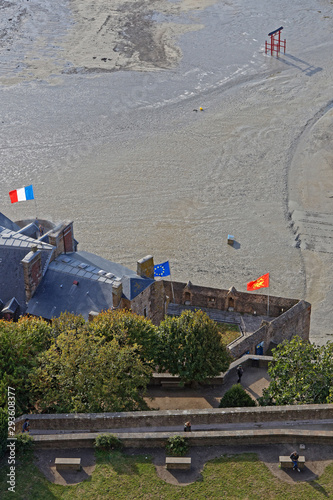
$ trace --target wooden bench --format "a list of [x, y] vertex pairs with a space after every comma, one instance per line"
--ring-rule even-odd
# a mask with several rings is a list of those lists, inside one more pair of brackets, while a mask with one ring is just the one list
[[[279, 456], [279, 463], [282, 468], [293, 468], [294, 465], [292, 461], [289, 456]], [[305, 464], [305, 457], [303, 456], [299, 456], [298, 461], [298, 466], [300, 469], [304, 468]]]
[[189, 457], [166, 457], [166, 462], [165, 462], [167, 470], [168, 469], [190, 469], [191, 467], [191, 458]]
[[57, 470], [68, 469], [77, 470], [81, 470], [81, 458], [56, 458], [55, 461], [55, 465]]

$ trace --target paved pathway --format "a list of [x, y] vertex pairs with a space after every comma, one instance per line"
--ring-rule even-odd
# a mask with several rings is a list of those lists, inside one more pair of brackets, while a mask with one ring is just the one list
[[[223, 385], [209, 386], [201, 386], [197, 389], [187, 388], [182, 389], [174, 388], [167, 389], [159, 386], [153, 387], [149, 387], [146, 401], [151, 409], [169, 410], [217, 408], [221, 398], [227, 390], [229, 390], [238, 380], [235, 368]], [[263, 389], [269, 386], [269, 377], [265, 368], [244, 367], [244, 373], [241, 382], [245, 390], [255, 399], [262, 395]], [[151, 401], [148, 397], [153, 398]]]
[[[315, 430], [319, 431], [320, 430], [333, 431], [333, 420], [322, 420], [318, 421], [312, 420], [306, 420], [302, 421], [281, 421], [257, 423], [253, 422], [245, 423], [220, 424], [216, 423], [212, 424], [200, 424], [196, 425], [192, 420], [192, 431], [226, 431], [245, 430], [252, 429], [256, 430], [261, 429], [282, 429]], [[135, 427], [113, 428], [103, 429], [93, 432], [131, 433], [171, 432], [183, 432], [183, 428], [178, 426], [173, 426], [157, 426]], [[34, 435], [39, 434], [43, 435], [48, 434], [71, 434], [89, 432], [89, 429], [71, 430], [43, 430], [33, 429], [30, 434]]]

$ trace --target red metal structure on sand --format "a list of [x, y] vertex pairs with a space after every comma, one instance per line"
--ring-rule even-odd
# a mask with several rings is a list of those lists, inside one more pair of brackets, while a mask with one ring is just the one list
[[286, 39], [282, 40], [281, 39], [281, 32], [283, 28], [282, 25], [281, 27], [269, 33], [268, 36], [270, 36], [270, 42], [265, 41], [265, 51], [266, 55], [269, 50], [272, 56], [275, 50], [277, 56], [278, 57], [281, 50], [281, 48], [283, 48], [285, 54], [286, 46]]

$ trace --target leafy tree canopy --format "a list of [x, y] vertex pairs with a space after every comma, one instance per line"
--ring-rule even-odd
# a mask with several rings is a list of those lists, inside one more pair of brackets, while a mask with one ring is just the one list
[[16, 411], [17, 415], [30, 411], [31, 407], [31, 402], [29, 396], [29, 389], [30, 389], [28, 377], [35, 364], [36, 356], [42, 351], [50, 346], [52, 335], [50, 324], [41, 319], [35, 318], [23, 317], [16, 323], [5, 321], [0, 321], [0, 406], [5, 407], [7, 400], [7, 386], [15, 388], [16, 404]]
[[264, 390], [263, 397], [259, 399], [259, 404], [264, 405], [274, 404], [278, 405], [299, 404], [316, 404], [333, 403], [333, 343], [331, 342], [321, 347], [303, 340], [299, 337], [295, 337], [290, 341], [285, 341], [276, 348], [272, 350], [274, 360], [269, 366], [268, 372], [271, 378], [270, 386]]
[[117, 311], [113, 311], [109, 310], [100, 314], [91, 322], [87, 326], [88, 330], [96, 334], [104, 336], [108, 340], [116, 339], [120, 345], [134, 345], [138, 344], [141, 348], [140, 352], [142, 361], [152, 363], [156, 356], [159, 346], [159, 339], [157, 331], [157, 327], [153, 325], [151, 321], [143, 317], [128, 311], [121, 310]]
[[36, 397], [36, 405], [40, 411], [57, 412], [101, 412], [130, 411], [148, 408], [143, 398], [144, 390], [151, 377], [151, 369], [141, 361], [138, 346], [120, 345], [117, 339], [108, 340], [100, 335], [95, 335], [83, 328], [80, 332], [72, 330], [59, 334], [49, 349], [41, 354], [39, 358], [39, 364], [30, 377], [31, 385]]
[[161, 347], [158, 359], [159, 371], [168, 370], [171, 374], [180, 376], [183, 381], [188, 382], [202, 382], [208, 377], [212, 377], [217, 375], [221, 372], [226, 371], [230, 362], [230, 357], [222, 341], [222, 337], [218, 329], [218, 325], [213, 321], [202, 311], [183, 311], [180, 317], [168, 317], [161, 323], [159, 328]]

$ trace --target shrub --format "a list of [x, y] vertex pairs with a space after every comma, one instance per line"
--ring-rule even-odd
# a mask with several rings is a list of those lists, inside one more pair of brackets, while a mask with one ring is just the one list
[[112, 450], [116, 449], [119, 450], [123, 448], [123, 444], [120, 439], [118, 439], [115, 435], [109, 434], [101, 434], [96, 438], [95, 443], [95, 447], [98, 449], [108, 450]]
[[235, 384], [223, 396], [220, 401], [219, 408], [240, 407], [252, 407], [256, 406], [256, 403], [243, 388], [240, 384]]
[[25, 453], [32, 450], [33, 444], [33, 440], [31, 436], [27, 433], [23, 433], [25, 434], [17, 434], [16, 436], [15, 449], [17, 453]]
[[187, 439], [179, 435], [172, 437], [168, 439], [166, 446], [166, 453], [172, 456], [183, 456], [187, 453], [189, 448], [188, 444]]

